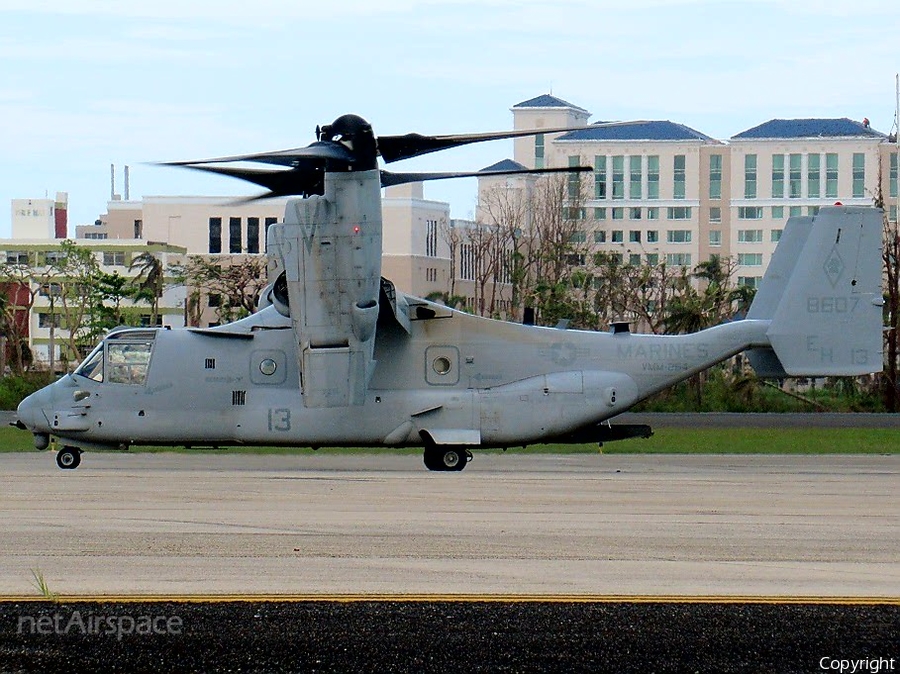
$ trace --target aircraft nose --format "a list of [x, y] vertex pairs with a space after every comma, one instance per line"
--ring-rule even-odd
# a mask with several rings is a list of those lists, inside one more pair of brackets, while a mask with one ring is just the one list
[[20, 422], [30, 430], [35, 431], [47, 431], [49, 430], [46, 418], [43, 413], [43, 408], [49, 400], [49, 394], [44, 388], [28, 396], [21, 402], [17, 408], [17, 416]]

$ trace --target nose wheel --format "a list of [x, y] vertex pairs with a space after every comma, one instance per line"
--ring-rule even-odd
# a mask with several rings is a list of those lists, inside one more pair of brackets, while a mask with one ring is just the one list
[[80, 463], [82, 451], [75, 447], [70, 447], [66, 446], [58, 451], [56, 457], [56, 461], [59, 468], [64, 469], [76, 469]]
[[447, 447], [427, 446], [424, 452], [424, 462], [427, 469], [434, 471], [460, 471], [464, 469], [467, 464], [472, 458], [472, 452], [466, 449], [455, 447]]

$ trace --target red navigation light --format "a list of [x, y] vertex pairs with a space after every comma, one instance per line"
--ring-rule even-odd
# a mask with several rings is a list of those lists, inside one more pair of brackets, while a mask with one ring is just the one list
[[355, 225], [353, 228], [353, 232], [354, 234], [358, 234], [360, 231], [360, 227], [359, 225]]

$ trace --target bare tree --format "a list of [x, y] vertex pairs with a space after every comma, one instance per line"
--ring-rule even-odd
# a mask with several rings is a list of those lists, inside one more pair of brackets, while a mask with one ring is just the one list
[[887, 412], [897, 412], [900, 407], [900, 396], [898, 390], [898, 325], [900, 321], [900, 229], [897, 221], [891, 222], [886, 207], [885, 196], [883, 191], [882, 168], [879, 162], [877, 186], [874, 198], [874, 206], [884, 209], [883, 222], [883, 243], [882, 254], [885, 303], [884, 308], [884, 319], [887, 329], [884, 334], [885, 344], [884, 370], [881, 375], [882, 401]]
[[256, 309], [256, 301], [259, 294], [266, 286], [266, 259], [261, 256], [255, 257], [234, 255], [212, 258], [196, 255], [188, 257], [186, 264], [173, 267], [172, 271], [176, 278], [190, 288], [197, 289], [208, 296], [218, 296], [220, 300], [215, 309], [219, 322], [226, 322], [254, 313]]

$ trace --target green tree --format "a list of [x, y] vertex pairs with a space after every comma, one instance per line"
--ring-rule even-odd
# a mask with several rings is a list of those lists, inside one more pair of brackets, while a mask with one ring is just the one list
[[159, 309], [159, 302], [163, 295], [165, 288], [165, 271], [161, 260], [151, 252], [147, 251], [133, 258], [128, 270], [138, 270], [138, 274], [134, 278], [133, 282], [137, 290], [134, 296], [135, 300], [149, 302], [151, 309], [150, 324], [155, 327], [158, 323]]

